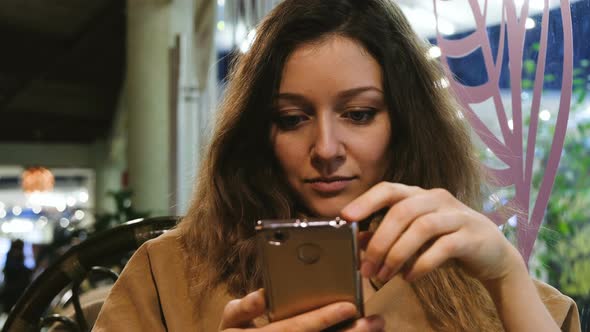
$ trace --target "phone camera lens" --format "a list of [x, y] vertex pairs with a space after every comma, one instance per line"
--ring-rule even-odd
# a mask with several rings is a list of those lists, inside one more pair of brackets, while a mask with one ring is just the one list
[[284, 231], [280, 230], [275, 230], [275, 231], [268, 233], [267, 234], [267, 240], [270, 245], [279, 246], [283, 244], [288, 238], [288, 233]]
[[284, 233], [280, 231], [276, 231], [274, 234], [274, 240], [278, 242], [283, 242], [285, 239], [285, 235]]

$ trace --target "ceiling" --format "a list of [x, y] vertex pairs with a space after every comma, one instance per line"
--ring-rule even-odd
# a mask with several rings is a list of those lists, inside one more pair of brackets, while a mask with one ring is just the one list
[[53, 142], [88, 143], [108, 134], [116, 106], [124, 72], [125, 50], [125, 1], [119, 0], [1, 0], [0, 8], [0, 142]]

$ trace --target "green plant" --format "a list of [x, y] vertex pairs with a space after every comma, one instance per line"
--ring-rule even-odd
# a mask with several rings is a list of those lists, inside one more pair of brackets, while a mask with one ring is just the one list
[[114, 200], [116, 209], [115, 211], [111, 213], [97, 214], [96, 216], [93, 233], [99, 232], [116, 226], [130, 220], [147, 217], [151, 213], [148, 211], [139, 211], [135, 210], [132, 204], [132, 199], [133, 191], [126, 189], [118, 191], [109, 191], [108, 196]]
[[[590, 121], [586, 121], [568, 130], [559, 169], [545, 215], [544, 226], [539, 233], [536, 258], [540, 264], [534, 272], [538, 276], [545, 276], [548, 282], [575, 299], [581, 308], [590, 305], [590, 240], [590, 173]], [[538, 186], [543, 175], [539, 170], [535, 175], [533, 185]], [[550, 139], [551, 135], [545, 133], [543, 139]], [[552, 132], [551, 127], [546, 132]], [[547, 159], [545, 154], [542, 160]]]
[[[547, 282], [575, 300], [582, 313], [583, 324], [590, 324], [588, 315], [584, 315], [590, 308], [590, 117], [581, 116], [583, 112], [589, 112], [584, 105], [587, 99], [590, 75], [590, 60], [582, 59], [576, 63], [573, 71], [572, 96], [569, 118], [569, 123], [560, 162], [541, 228], [531, 258], [531, 274]], [[535, 149], [535, 164], [533, 168], [532, 190], [535, 194], [541, 186], [555, 131], [555, 123], [548, 121], [539, 121]], [[539, 47], [537, 42], [526, 54], [523, 62], [522, 89], [529, 94], [533, 88], [537, 67], [536, 59]], [[493, 205], [497, 208], [514, 196], [514, 188], [508, 187], [493, 193]], [[503, 232], [509, 240], [516, 244], [516, 226], [507, 222], [503, 227]], [[523, 140], [527, 140], [530, 121], [530, 112], [524, 112], [525, 120]], [[493, 163], [495, 156], [489, 152], [481, 151], [480, 158], [488, 164]], [[544, 78], [545, 82], [550, 84], [557, 79], [554, 75], [548, 74]]]
[[[566, 136], [558, 171], [546, 210], [543, 225], [540, 230], [533, 255], [538, 264], [532, 272], [574, 299], [580, 308], [590, 308], [590, 240], [590, 160], [590, 118], [581, 118], [580, 114], [585, 111], [582, 107], [587, 97], [590, 69], [590, 60], [582, 59], [573, 71], [572, 100], [570, 111], [570, 125]], [[546, 165], [556, 125], [539, 124], [535, 155], [541, 165]], [[523, 71], [523, 89], [531, 89], [533, 76], [536, 69], [535, 60], [524, 60]], [[533, 176], [533, 189], [538, 190], [544, 175], [544, 167], [536, 167]], [[545, 81], [550, 82], [556, 78], [551, 75], [545, 75]], [[538, 51], [538, 46], [533, 45], [533, 51]]]

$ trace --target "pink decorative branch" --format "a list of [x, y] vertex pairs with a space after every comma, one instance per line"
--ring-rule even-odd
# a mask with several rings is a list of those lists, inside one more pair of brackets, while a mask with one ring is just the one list
[[[456, 40], [444, 39], [437, 28], [437, 40], [442, 52], [441, 61], [447, 75], [453, 77], [447, 57], [461, 58], [481, 47], [488, 82], [476, 87], [468, 87], [453, 79], [450, 85], [458, 97], [466, 118], [485, 145], [502, 161], [508, 166], [504, 169], [486, 168], [492, 176], [494, 185], [500, 187], [515, 186], [515, 195], [508, 204], [514, 204], [523, 214], [517, 215], [517, 235], [518, 245], [522, 255], [528, 261], [541, 224], [555, 178], [564, 142], [569, 114], [569, 106], [572, 94], [573, 72], [573, 43], [570, 6], [567, 0], [561, 0], [561, 13], [563, 24], [564, 48], [563, 73], [559, 111], [550, 154], [538, 194], [534, 200], [532, 214], [529, 207], [531, 203], [532, 175], [538, 125], [538, 120], [546, 62], [549, 16], [548, 0], [545, 0], [542, 21], [539, 54], [537, 64], [526, 147], [526, 157], [523, 148], [523, 120], [521, 87], [526, 19], [529, 11], [529, 2], [525, 1], [518, 16], [513, 0], [503, 0], [498, 53], [494, 64], [486, 23], [487, 3], [485, 0], [483, 14], [477, 0], [468, 0], [476, 23], [475, 31], [467, 37]], [[511, 100], [513, 123], [513, 130], [509, 126], [499, 87], [499, 80], [502, 67], [504, 48], [508, 42], [509, 65], [512, 96]], [[492, 98], [501, 132], [502, 140], [495, 136], [490, 129], [475, 112], [471, 104], [479, 103]], [[489, 216], [499, 225], [506, 223], [499, 213], [493, 212]], [[438, 23], [437, 0], [433, 0], [435, 17]]]
[[[526, 230], [519, 229], [519, 239], [523, 238], [526, 246], [523, 248], [525, 257], [529, 257], [539, 228], [542, 221], [554, 182], [562, 152], [569, 118], [570, 104], [572, 95], [573, 73], [573, 40], [572, 21], [569, 1], [565, 0], [561, 0], [561, 13], [563, 25], [564, 54], [560, 104], [552, 145], [544, 176], [533, 210], [530, 220], [533, 225], [534, 236], [526, 236]], [[545, 0], [545, 8], [548, 8], [547, 1]]]

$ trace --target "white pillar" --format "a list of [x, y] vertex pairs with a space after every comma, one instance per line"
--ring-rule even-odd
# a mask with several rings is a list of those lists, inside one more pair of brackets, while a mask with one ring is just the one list
[[215, 60], [215, 50], [213, 40], [216, 19], [216, 0], [175, 0], [171, 6], [172, 28], [172, 39], [179, 37], [179, 61], [178, 94], [171, 98], [177, 98], [176, 109], [177, 121], [176, 144], [177, 154], [175, 191], [176, 195], [175, 213], [179, 215], [186, 213], [193, 194], [197, 169], [201, 160], [200, 154], [208, 140], [210, 118], [215, 109], [217, 101], [217, 68]]
[[159, 0], [127, 0], [127, 75], [128, 144], [127, 148], [129, 179], [129, 186], [134, 192], [133, 201], [137, 210], [149, 210], [153, 216], [169, 214], [171, 208], [169, 198], [171, 191], [169, 150], [170, 146], [169, 93], [169, 66], [168, 59], [170, 16], [168, 2]]

